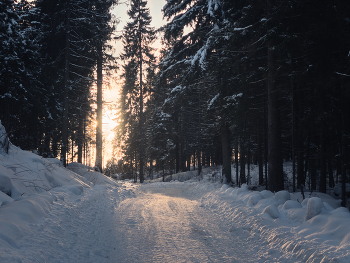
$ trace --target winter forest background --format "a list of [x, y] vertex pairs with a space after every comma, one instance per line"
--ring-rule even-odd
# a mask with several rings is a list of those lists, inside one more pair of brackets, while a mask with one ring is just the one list
[[[104, 170], [107, 175], [141, 180], [196, 168], [199, 174], [202, 166], [222, 165], [222, 174], [228, 184], [250, 183], [250, 164], [259, 166], [259, 184], [277, 192], [291, 183], [293, 191], [306, 189], [326, 192], [342, 183], [342, 200], [346, 201], [346, 184], [349, 180], [350, 168], [349, 136], [350, 131], [350, 5], [346, 0], [332, 1], [293, 0], [289, 1], [175, 0], [164, 1], [163, 13], [168, 22], [161, 28], [150, 27], [151, 16], [144, 0], [130, 0], [129, 19], [121, 35], [115, 31], [118, 20], [110, 14], [110, 9], [117, 4], [118, 0], [50, 0], [22, 1], [4, 0], [0, 3], [0, 119], [12, 143], [25, 150], [32, 150], [45, 157], [57, 157], [66, 165], [69, 161], [85, 162], [92, 144], [96, 149], [96, 166], [102, 170], [102, 87], [112, 83], [116, 74], [122, 81], [118, 111], [114, 148], [122, 157], [109, 160]], [[123, 51], [120, 57], [113, 56], [111, 44], [112, 39], [123, 42]], [[292, 163], [292, 182], [286, 180], [283, 169], [284, 162]], [[162, 38], [162, 50], [153, 50], [152, 44], [158, 36]]]

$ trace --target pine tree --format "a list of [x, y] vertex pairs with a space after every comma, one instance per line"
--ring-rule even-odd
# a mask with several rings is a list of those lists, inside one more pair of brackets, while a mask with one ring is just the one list
[[2, 1], [0, 4], [0, 38], [2, 45], [0, 55], [0, 62], [2, 66], [0, 70], [0, 103], [1, 105], [0, 118], [6, 128], [10, 138], [15, 144], [19, 145], [24, 149], [35, 149], [40, 143], [41, 131], [43, 127], [44, 118], [47, 117], [45, 110], [42, 104], [38, 103], [40, 98], [45, 98], [45, 93], [42, 85], [39, 81], [40, 71], [40, 58], [38, 51], [40, 47], [39, 42], [40, 36], [40, 25], [35, 21], [38, 17], [37, 11], [31, 4], [23, 0], [18, 2], [10, 1]]
[[[95, 81], [94, 71], [99, 60], [99, 86], [101, 91], [102, 78], [101, 80], [102, 64], [109, 65], [110, 56], [105, 54], [108, 47], [107, 42], [110, 38], [114, 28], [114, 23], [109, 12], [110, 7], [118, 1], [107, 1], [63, 1], [55, 2], [44, 0], [37, 0], [36, 5], [42, 12], [41, 21], [44, 26], [41, 54], [44, 59], [43, 76], [42, 81], [49, 90], [48, 94], [50, 102], [47, 107], [51, 115], [56, 121], [56, 127], [51, 129], [63, 132], [52, 139], [53, 149], [58, 141], [62, 140], [61, 157], [65, 164], [67, 160], [69, 137], [71, 142], [71, 149], [74, 150], [74, 142], [78, 147], [78, 160], [82, 161], [83, 146], [86, 140], [84, 127], [88, 125], [87, 121], [91, 116], [91, 102], [90, 89]], [[102, 165], [102, 155], [100, 151], [98, 161]], [[101, 144], [97, 149], [102, 149]], [[100, 139], [102, 134], [98, 133]], [[103, 56], [101, 57], [101, 47]], [[97, 141], [102, 142], [102, 138]]]
[[[213, 1], [204, 1], [201, 0], [192, 2], [190, 6], [188, 1], [168, 1], [163, 9], [165, 17], [171, 21], [165, 26], [165, 38], [172, 44], [172, 48], [167, 57], [162, 61], [163, 69], [162, 75], [167, 79], [171, 86], [172, 94], [178, 93], [181, 97], [180, 101], [188, 100], [188, 105], [192, 107], [200, 102], [195, 102], [196, 98], [200, 98], [199, 94], [204, 94], [211, 97], [204, 98], [203, 102], [207, 102], [211, 101], [215, 98], [219, 97], [223, 107], [220, 112], [220, 119], [217, 131], [221, 136], [222, 140], [223, 173], [228, 184], [231, 183], [231, 147], [228, 111], [224, 109], [224, 100], [229, 95], [227, 79], [229, 74], [229, 68], [223, 63], [217, 68], [211, 63], [214, 59], [218, 46], [217, 33], [223, 25], [224, 17], [224, 6], [225, 2]], [[195, 124], [197, 128], [195, 137], [202, 138], [202, 134], [209, 134], [202, 127], [203, 121], [206, 117], [200, 120], [205, 112], [198, 107], [197, 116], [201, 125]], [[196, 139], [197, 143], [197, 156], [203, 155], [202, 144], [202, 140]], [[185, 28], [191, 26], [192, 30], [185, 32]], [[174, 108], [178, 108], [178, 105], [174, 104]], [[189, 138], [194, 143], [193, 139]]]
[[[150, 26], [151, 18], [148, 7], [146, 9], [147, 1], [141, 0], [132, 0], [130, 8], [128, 12], [131, 21], [124, 27], [123, 39], [124, 51], [121, 57], [124, 61], [124, 75], [123, 73], [124, 82], [122, 94], [122, 115], [125, 119], [123, 121], [124, 129], [128, 127], [130, 130], [124, 130], [127, 140], [131, 142], [130, 149], [135, 149], [129, 153], [129, 160], [133, 154], [137, 151], [138, 159], [140, 183], [144, 182], [144, 162], [145, 148], [144, 141], [145, 137], [144, 132], [144, 121], [145, 80], [144, 82], [145, 68], [151, 66], [154, 59], [152, 52], [151, 44], [154, 39], [154, 29]], [[138, 123], [138, 128], [134, 127], [135, 123]], [[136, 150], [135, 144], [138, 145]], [[128, 100], [127, 104], [125, 100]], [[128, 113], [128, 119], [126, 113]]]
[[96, 40], [94, 44], [96, 57], [97, 67], [97, 111], [96, 144], [96, 159], [95, 166], [99, 168], [102, 173], [102, 151], [103, 147], [102, 142], [102, 95], [103, 73], [103, 65], [108, 61], [108, 56], [106, 56], [107, 42], [111, 38], [111, 34], [114, 29], [114, 25], [110, 23], [112, 18], [109, 12], [111, 6], [117, 3], [117, 0], [110, 0], [106, 1], [98, 0], [93, 5], [93, 19], [94, 39]]

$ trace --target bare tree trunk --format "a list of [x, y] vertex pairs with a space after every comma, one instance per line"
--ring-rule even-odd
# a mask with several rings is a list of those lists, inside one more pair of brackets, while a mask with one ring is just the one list
[[[258, 135], [257, 133], [258, 139], [258, 160], [259, 178], [259, 185], [263, 185], [264, 181], [263, 169], [263, 165], [262, 148], [262, 141], [263, 141], [261, 129], [261, 125], [258, 125]], [[260, 121], [259, 122], [260, 124]]]
[[201, 93], [199, 88], [198, 95], [198, 135], [197, 139], [198, 147], [197, 152], [198, 172], [198, 176], [200, 176], [202, 170], [201, 153], [202, 155], [201, 144]]
[[199, 149], [197, 153], [197, 158], [198, 168], [197, 175], [200, 176], [202, 169], [201, 157], [201, 153]]
[[236, 176], [236, 185], [239, 186], [240, 186], [239, 179], [239, 174], [238, 176], [239, 170], [238, 155], [238, 151], [239, 145], [238, 138], [236, 142], [235, 155], [235, 160]]
[[191, 163], [191, 155], [189, 154], [187, 154], [187, 171], [190, 171]]
[[327, 178], [327, 172], [326, 145], [326, 138], [325, 129], [323, 126], [323, 124], [320, 125], [322, 125], [321, 129], [320, 140], [321, 141], [320, 145], [320, 164], [321, 168], [320, 170], [320, 174], [319, 191], [322, 193], [326, 193], [327, 185], [326, 176]]
[[264, 142], [264, 163], [265, 177], [265, 181], [266, 191], [268, 188], [268, 144], [267, 127], [267, 108], [265, 105], [264, 110], [264, 136], [263, 134]]
[[78, 132], [77, 137], [78, 155], [78, 163], [82, 163], [83, 150], [83, 146], [84, 126], [84, 118], [82, 116], [82, 112], [80, 111], [79, 115]]
[[[346, 188], [346, 156], [345, 158], [346, 145], [345, 136], [346, 138], [345, 131], [345, 114], [343, 110], [342, 113], [342, 129], [341, 142], [342, 140], [341, 149], [341, 186], [342, 192], [341, 196], [342, 202], [342, 206], [346, 206], [347, 199]], [[342, 87], [342, 93], [344, 93], [344, 87]]]
[[250, 136], [249, 134], [248, 144], [247, 159], [247, 184], [251, 184], [250, 170], [251, 158], [250, 142]]
[[[142, 47], [142, 39], [141, 24], [139, 24], [139, 59], [140, 73], [139, 77], [140, 85], [140, 102], [139, 123], [139, 132], [140, 136], [139, 147], [139, 155], [140, 161], [139, 165], [140, 165], [139, 169], [139, 173], [140, 183], [144, 183], [144, 174], [143, 170], [144, 166], [144, 157], [143, 134], [143, 87], [142, 72], [143, 68]], [[139, 12], [139, 19], [140, 21], [141, 12]], [[139, 1], [139, 11], [140, 9], [140, 3]]]
[[246, 176], [245, 166], [246, 164], [246, 155], [245, 150], [244, 139], [241, 139], [240, 150], [240, 184], [244, 184], [247, 183]]
[[268, 43], [268, 66], [269, 70], [268, 75], [268, 162], [269, 190], [273, 191], [279, 191], [284, 189], [283, 174], [283, 165], [281, 156], [280, 145], [280, 138], [279, 119], [278, 96], [278, 89], [276, 83], [276, 69], [275, 46], [272, 38]]
[[[292, 169], [293, 187], [293, 192], [297, 191], [296, 190], [296, 168], [295, 149], [295, 95], [294, 86], [293, 77], [291, 77], [291, 86], [292, 100], [291, 104], [292, 126]], [[291, 58], [292, 64], [291, 62], [292, 65], [293, 66], [293, 61]], [[292, 67], [292, 74], [293, 76], [293, 67]]]
[[298, 101], [297, 107], [296, 111], [295, 122], [296, 138], [296, 142], [295, 142], [297, 150], [297, 172], [296, 170], [297, 176], [297, 188], [300, 189], [305, 187], [305, 184], [306, 174], [304, 171], [305, 166], [304, 165], [304, 145], [303, 132], [302, 128], [300, 124], [300, 119], [302, 118], [303, 112], [303, 104], [301, 98], [302, 97], [300, 85], [297, 85], [297, 92], [296, 94]]
[[65, 58], [65, 64], [64, 85], [64, 109], [62, 133], [61, 157], [62, 162], [65, 168], [67, 165], [67, 158], [68, 136], [68, 100], [69, 78], [69, 64], [70, 42], [70, 4], [68, 0], [67, 2], [66, 24], [66, 37]]
[[222, 175], [225, 176], [226, 180], [226, 183], [229, 184], [231, 183], [231, 152], [230, 141], [229, 137], [230, 133], [229, 128], [227, 123], [226, 123], [222, 126], [221, 130], [222, 152], [223, 158]]
[[99, 43], [98, 46], [97, 70], [97, 115], [96, 120], [97, 118], [96, 137], [96, 155], [95, 166], [99, 168], [100, 172], [102, 172], [102, 151], [103, 147], [102, 142], [102, 108], [103, 104], [102, 99], [102, 83], [103, 79], [102, 70], [102, 55], [103, 57], [102, 48], [102, 43]]
[[83, 150], [84, 160], [84, 164], [87, 165], [87, 148], [86, 133], [86, 120], [84, 117], [83, 124]]

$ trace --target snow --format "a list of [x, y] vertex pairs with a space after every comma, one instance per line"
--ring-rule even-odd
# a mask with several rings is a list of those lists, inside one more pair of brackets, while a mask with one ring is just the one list
[[307, 198], [303, 200], [301, 194], [282, 191], [276, 193], [266, 190], [254, 191], [247, 185], [232, 187], [213, 181], [213, 175], [218, 173], [214, 168], [204, 169], [199, 181], [194, 171], [175, 178], [170, 182], [148, 181], [144, 184], [134, 184], [129, 181], [115, 181], [81, 164], [75, 163], [69, 164], [69, 170], [61, 167], [58, 160], [43, 158], [10, 145], [9, 153], [0, 152], [0, 262], [215, 262], [350, 262], [350, 211], [340, 206], [340, 202], [329, 195], [317, 193], [304, 193]]
[[8, 146], [8, 139], [5, 128], [4, 127], [3, 125], [2, 127], [1, 121], [0, 119], [0, 152], [1, 152], [5, 151], [6, 153]]
[[213, 17], [214, 17], [214, 11], [217, 11], [219, 7], [220, 3], [220, 1], [216, 0], [209, 0], [208, 3], [208, 9], [207, 14], [208, 14]]
[[307, 208], [305, 218], [306, 221], [316, 216], [322, 212], [323, 208], [325, 209], [322, 199], [317, 197], [313, 197], [309, 199], [307, 203]]
[[213, 97], [208, 105], [207, 109], [209, 110], [213, 107], [212, 106], [219, 97], [220, 95], [220, 93], [217, 94]]

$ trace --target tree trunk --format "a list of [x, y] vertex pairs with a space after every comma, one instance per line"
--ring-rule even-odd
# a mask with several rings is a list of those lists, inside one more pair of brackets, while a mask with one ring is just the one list
[[[138, 38], [139, 44], [139, 64], [140, 70], [139, 74], [140, 90], [140, 101], [139, 122], [139, 132], [140, 136], [139, 145], [139, 155], [140, 161], [139, 165], [140, 165], [139, 169], [139, 173], [140, 183], [144, 183], [144, 174], [143, 170], [144, 166], [144, 147], [143, 142], [144, 144], [143, 127], [143, 83], [142, 74], [143, 67], [142, 46], [142, 38], [141, 25], [139, 22], [139, 40]], [[139, 11], [139, 21], [141, 18], [141, 12]], [[140, 10], [140, 3], [139, 1], [139, 10]]]
[[83, 150], [83, 146], [84, 122], [84, 118], [82, 112], [83, 111], [80, 111], [78, 120], [79, 120], [78, 126], [77, 137], [78, 155], [78, 163], [82, 163]]
[[229, 184], [231, 183], [231, 155], [230, 138], [229, 140], [230, 133], [229, 129], [228, 124], [225, 123], [221, 128], [221, 132], [222, 150], [223, 161], [222, 170], [222, 174], [226, 179], [226, 183]]
[[99, 168], [100, 172], [102, 172], [102, 148], [103, 150], [102, 141], [102, 102], [102, 83], [103, 79], [102, 72], [102, 43], [100, 43], [102, 42], [98, 43], [98, 47], [97, 70], [97, 113], [96, 120], [97, 118], [96, 137], [96, 155], [95, 166]]
[[250, 168], [251, 160], [251, 156], [250, 141], [250, 136], [249, 134], [248, 144], [247, 159], [247, 184], [251, 184]]
[[68, 0], [67, 3], [66, 24], [66, 37], [65, 58], [65, 64], [64, 85], [64, 114], [63, 118], [62, 137], [61, 156], [61, 160], [65, 168], [67, 165], [67, 158], [68, 136], [68, 101], [69, 79], [69, 64], [70, 42], [70, 4]]
[[330, 188], [334, 188], [335, 186], [334, 178], [333, 173], [333, 169], [332, 160], [331, 153], [328, 153], [328, 168], [329, 182], [329, 186]]
[[197, 158], [198, 168], [197, 174], [199, 177], [202, 171], [201, 155], [201, 154], [200, 150], [198, 150], [197, 154]]
[[280, 137], [281, 137], [279, 125], [279, 107], [278, 103], [279, 97], [279, 92], [276, 83], [277, 72], [276, 67], [276, 54], [275, 48], [276, 48], [273, 37], [268, 41], [268, 174], [269, 180], [268, 178], [269, 191], [276, 192], [284, 189], [283, 166], [280, 147]]
[[[347, 202], [346, 185], [346, 156], [345, 158], [346, 145], [345, 136], [346, 138], [345, 129], [345, 114], [343, 110], [342, 113], [342, 117], [341, 115], [342, 121], [342, 131], [341, 142], [342, 140], [341, 147], [341, 186], [342, 192], [341, 196], [342, 202], [342, 206], [344, 206], [345, 207]], [[345, 88], [342, 88], [342, 93], [344, 93], [343, 89]], [[343, 106], [342, 104], [343, 108], [346, 108]]]
[[[296, 95], [298, 103], [294, 104], [298, 106], [297, 107], [295, 111], [296, 115], [294, 119], [295, 123], [296, 139], [295, 146], [296, 144], [297, 160], [297, 172], [296, 170], [297, 178], [297, 188], [300, 189], [305, 187], [305, 182], [306, 174], [304, 171], [304, 139], [302, 125], [299, 123], [302, 121], [300, 121], [303, 116], [303, 111], [304, 113], [303, 107], [301, 90], [300, 85], [297, 84], [297, 90]], [[296, 99], [295, 96], [294, 99]]]
[[267, 108], [265, 104], [264, 111], [264, 134], [263, 139], [264, 137], [264, 162], [265, 178], [265, 182], [266, 190], [268, 190], [268, 144], [267, 127]]
[[238, 148], [239, 144], [237, 139], [235, 151], [235, 160], [236, 176], [236, 185], [239, 186], [240, 186], [239, 181], [239, 174], [238, 176], [239, 170], [238, 155], [238, 150], [239, 146]]
[[247, 183], [245, 169], [246, 160], [245, 151], [244, 142], [243, 139], [240, 145], [240, 184], [244, 184]]
[[175, 173], [181, 172], [180, 171], [180, 154], [179, 131], [179, 125], [178, 120], [179, 120], [178, 116], [178, 112], [176, 112], [175, 115], [175, 123], [177, 124], [175, 128], [176, 129], [175, 142]]
[[[291, 77], [291, 91], [292, 95], [291, 110], [292, 119], [291, 117], [292, 126], [292, 147], [291, 145], [292, 151], [292, 176], [293, 192], [296, 192], [296, 167], [295, 148], [295, 95], [294, 86], [293, 77]], [[293, 67], [292, 69], [292, 75], [293, 73]]]
[[323, 126], [323, 124], [320, 125], [322, 125], [321, 129], [320, 140], [320, 164], [321, 168], [320, 170], [320, 174], [319, 191], [322, 193], [326, 193], [327, 183], [326, 179], [327, 175], [326, 148], [326, 140], [325, 129]]
[[190, 169], [191, 165], [191, 155], [189, 154], [187, 154], [187, 171], [190, 171], [191, 167]]
[[264, 183], [263, 164], [262, 147], [262, 141], [263, 141], [261, 129], [260, 130], [261, 125], [259, 125], [258, 132], [258, 161], [259, 179], [259, 185], [263, 185]]

